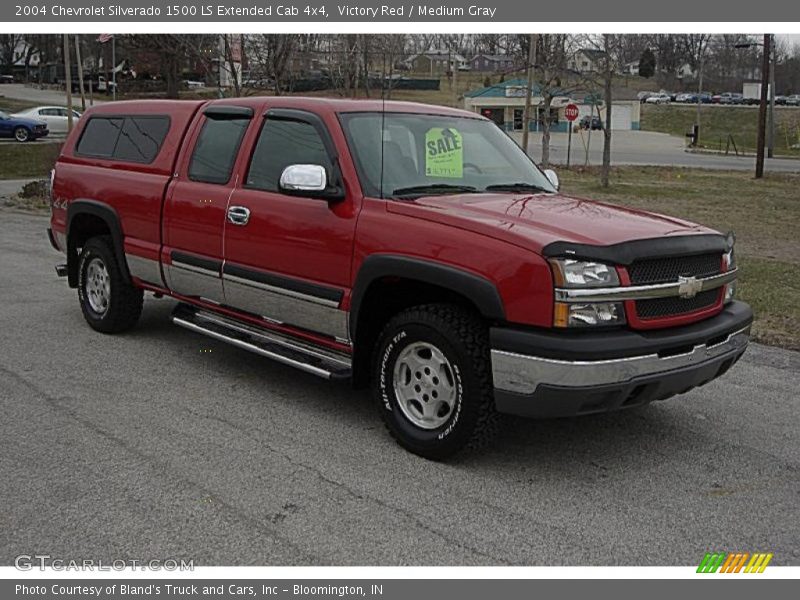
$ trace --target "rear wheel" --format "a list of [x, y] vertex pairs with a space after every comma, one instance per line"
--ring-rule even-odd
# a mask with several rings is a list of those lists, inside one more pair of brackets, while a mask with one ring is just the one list
[[79, 300], [84, 317], [89, 325], [96, 330], [105, 333], [118, 333], [132, 328], [137, 322], [141, 313], [143, 301], [143, 291], [135, 287], [125, 280], [109, 236], [99, 236], [89, 240], [83, 248], [79, 260], [79, 275], [78, 288]]
[[14, 131], [14, 138], [19, 142], [25, 142], [29, 141], [30, 137], [30, 131], [25, 127], [17, 127]]
[[498, 416], [494, 407], [487, 329], [479, 317], [470, 311], [454, 305], [432, 304], [409, 309], [395, 316], [385, 327], [378, 342], [373, 377], [373, 396], [388, 430], [401, 446], [418, 455], [432, 459], [444, 459], [465, 448], [476, 449], [483, 447], [491, 440], [497, 430]]

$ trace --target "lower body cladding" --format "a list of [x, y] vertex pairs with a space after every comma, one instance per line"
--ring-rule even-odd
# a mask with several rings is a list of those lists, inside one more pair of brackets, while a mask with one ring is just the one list
[[723, 374], [743, 355], [749, 341], [752, 313], [748, 305], [732, 301], [719, 315], [695, 324], [677, 328], [645, 332], [614, 330], [603, 332], [577, 332], [547, 333], [497, 328], [491, 330], [492, 349], [491, 353], [496, 405], [500, 412], [534, 418], [564, 417], [632, 407], [686, 392]]
[[[222, 261], [214, 261], [172, 251], [172, 263], [163, 265], [167, 286], [173, 291], [184, 296], [195, 297], [260, 317], [270, 322], [284, 324], [331, 337], [344, 343], [349, 339], [348, 322], [348, 313], [338, 308], [343, 294], [341, 290], [308, 283], [295, 279], [245, 268]], [[139, 276], [140, 271], [135, 271], [129, 256], [128, 260], [132, 274]]]

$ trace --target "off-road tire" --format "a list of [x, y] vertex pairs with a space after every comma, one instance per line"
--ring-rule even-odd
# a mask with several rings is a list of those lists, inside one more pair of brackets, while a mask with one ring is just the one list
[[[141, 314], [143, 303], [143, 291], [135, 287], [125, 280], [119, 261], [123, 260], [115, 254], [110, 236], [97, 236], [89, 240], [82, 249], [79, 259], [78, 270], [78, 296], [84, 318], [93, 329], [103, 333], [119, 333], [130, 329], [136, 324]], [[96, 258], [100, 260], [106, 269], [110, 286], [106, 310], [99, 312], [92, 307], [87, 289], [87, 268]]]
[[[500, 420], [494, 402], [487, 326], [476, 313], [459, 306], [447, 304], [429, 304], [408, 309], [394, 316], [385, 326], [377, 341], [374, 355], [372, 385], [374, 401], [388, 430], [398, 443], [411, 452], [432, 460], [441, 460], [449, 457], [463, 449], [478, 450], [487, 446], [497, 432]], [[425, 429], [413, 423], [400, 407], [394, 384], [395, 366], [404, 349], [418, 342], [435, 346], [450, 362], [456, 385], [456, 402], [446, 422], [434, 429]]]

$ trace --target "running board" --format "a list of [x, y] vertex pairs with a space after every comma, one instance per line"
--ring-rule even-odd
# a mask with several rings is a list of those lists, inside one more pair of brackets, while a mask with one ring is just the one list
[[172, 313], [172, 321], [177, 325], [238, 347], [272, 359], [326, 379], [348, 379], [351, 375], [351, 359], [349, 355], [313, 345], [307, 342], [278, 333], [258, 328], [234, 319], [209, 311], [197, 309], [185, 304], [179, 304]]

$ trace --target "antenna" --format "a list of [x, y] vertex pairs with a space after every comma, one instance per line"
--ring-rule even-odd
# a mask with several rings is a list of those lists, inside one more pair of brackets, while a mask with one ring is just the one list
[[383, 200], [384, 196], [384, 146], [385, 124], [385, 116], [386, 88], [387, 84], [385, 76], [386, 71], [385, 64], [386, 57], [384, 53], [384, 65], [381, 89], [381, 122], [380, 145], [380, 195]]

